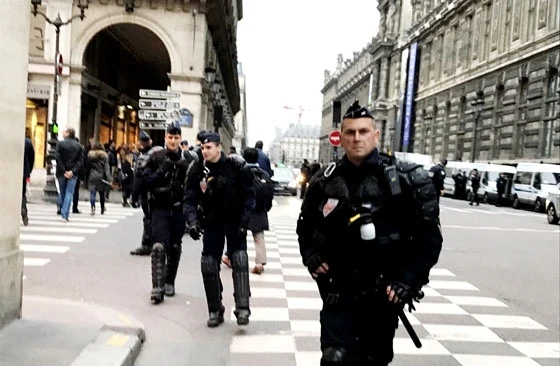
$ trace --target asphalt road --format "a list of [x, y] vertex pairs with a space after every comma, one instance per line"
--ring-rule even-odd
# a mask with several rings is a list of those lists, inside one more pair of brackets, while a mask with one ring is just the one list
[[[297, 197], [277, 197], [270, 215], [272, 230], [267, 233], [269, 263], [263, 276], [251, 275], [253, 315], [249, 327], [241, 328], [228, 316], [225, 324], [215, 330], [206, 328], [207, 311], [200, 270], [201, 243], [184, 236], [183, 253], [176, 285], [178, 294], [157, 306], [150, 305], [149, 294], [151, 286], [149, 257], [131, 257], [128, 252], [138, 245], [141, 234], [141, 213], [132, 209], [110, 208], [106, 216], [75, 215], [71, 226], [49, 220], [53, 207], [35, 206], [30, 208], [30, 225], [22, 231], [22, 244], [26, 245], [25, 294], [76, 300], [104, 305], [130, 314], [145, 324], [147, 339], [136, 365], [196, 366], [271, 365], [318, 365], [318, 317], [320, 305], [313, 283], [301, 265], [295, 235], [295, 223], [301, 202]], [[441, 220], [445, 243], [437, 268], [433, 272], [424, 307], [411, 318], [425, 345], [420, 354], [414, 350], [402, 329], [398, 330], [394, 365], [558, 365], [559, 317], [559, 227], [547, 224], [545, 215], [485, 205], [471, 207], [466, 202], [443, 198], [441, 202]], [[233, 306], [231, 271], [223, 267], [224, 301], [229, 314]], [[450, 325], [456, 330], [464, 326], [463, 335], [448, 334]]]

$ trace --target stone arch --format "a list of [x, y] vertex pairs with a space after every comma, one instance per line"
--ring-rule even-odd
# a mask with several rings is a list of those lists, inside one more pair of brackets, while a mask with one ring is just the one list
[[170, 61], [171, 68], [170, 73], [181, 73], [182, 69], [182, 62], [180, 53], [169, 34], [159, 25], [155, 22], [147, 18], [136, 16], [132, 17], [127, 15], [115, 15], [108, 17], [104, 17], [93, 22], [83, 29], [76, 38], [73, 45], [74, 49], [71, 55], [71, 66], [83, 66], [83, 59], [86, 48], [93, 37], [104, 29], [113, 25], [125, 23], [139, 25], [153, 32], [162, 42], [166, 47]]

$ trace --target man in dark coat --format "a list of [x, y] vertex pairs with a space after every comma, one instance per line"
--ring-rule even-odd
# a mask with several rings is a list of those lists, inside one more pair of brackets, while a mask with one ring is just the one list
[[267, 213], [272, 208], [273, 192], [273, 184], [268, 174], [258, 166], [258, 151], [254, 148], [247, 148], [243, 153], [243, 157], [257, 179], [259, 179], [260, 184], [258, 188], [255, 184], [255, 208], [250, 215], [247, 229], [252, 231], [256, 254], [255, 262], [255, 266], [251, 272], [255, 274], [261, 274], [264, 270], [264, 266], [267, 262], [264, 231], [269, 230], [269, 222]]
[[[81, 213], [78, 208], [79, 198], [80, 185], [80, 181], [86, 180], [85, 179], [85, 167], [87, 163], [87, 155], [82, 145], [82, 156], [84, 156], [84, 162], [79, 172], [74, 191], [72, 209], [72, 213], [76, 214], [80, 214]], [[76, 140], [79, 144], [79, 140], [77, 137]]]
[[63, 132], [64, 140], [58, 142], [56, 149], [56, 177], [59, 187], [59, 194], [57, 204], [61, 213], [63, 222], [68, 222], [70, 207], [73, 199], [76, 182], [80, 171], [83, 165], [83, 150], [81, 146], [75, 139], [75, 130], [72, 128], [66, 128]]
[[273, 175], [273, 171], [272, 171], [269, 157], [262, 151], [263, 147], [263, 142], [259, 140], [259, 141], [256, 142], [255, 147], [258, 151], [259, 156], [258, 157], [258, 163], [259, 167], [269, 174], [270, 177], [274, 176]]
[[25, 138], [24, 156], [23, 165], [23, 176], [22, 199], [21, 214], [24, 225], [27, 226], [28, 222], [27, 202], [26, 195], [27, 182], [29, 179], [34, 166], [35, 152], [31, 141], [29, 138]]
[[437, 194], [437, 199], [439, 203], [439, 197], [444, 194], [444, 182], [446, 175], [445, 168], [447, 164], [447, 160], [443, 159], [436, 165], [432, 167], [429, 171], [429, 175], [432, 180], [434, 186]]
[[504, 173], [500, 173], [500, 175], [496, 182], [497, 194], [497, 199], [496, 206], [498, 207], [502, 205], [502, 202], [505, 191], [506, 190], [507, 180]]

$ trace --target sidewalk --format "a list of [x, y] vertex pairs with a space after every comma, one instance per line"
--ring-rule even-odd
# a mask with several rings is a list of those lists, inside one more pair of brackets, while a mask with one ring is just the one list
[[134, 318], [115, 310], [91, 304], [34, 296], [23, 296], [23, 317], [12, 322], [0, 330], [0, 366], [129, 366], [133, 365], [145, 338], [144, 326]]

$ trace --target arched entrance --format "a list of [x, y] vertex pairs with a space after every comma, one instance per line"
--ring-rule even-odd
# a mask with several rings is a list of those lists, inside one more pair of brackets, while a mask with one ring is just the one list
[[[164, 43], [153, 31], [141, 25], [128, 23], [119, 23], [105, 27], [91, 38], [84, 50], [82, 63], [84, 67], [81, 80], [81, 113], [80, 138], [85, 146], [91, 141], [108, 142], [113, 140], [118, 148], [123, 144], [132, 144], [136, 142], [139, 131], [139, 122], [137, 117], [139, 89], [166, 89], [170, 83], [168, 75], [171, 70], [171, 62], [169, 53]], [[163, 131], [151, 130], [150, 134], [156, 144], [163, 144]]]

